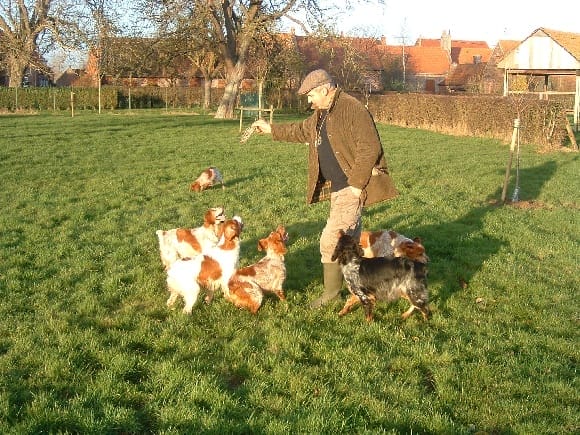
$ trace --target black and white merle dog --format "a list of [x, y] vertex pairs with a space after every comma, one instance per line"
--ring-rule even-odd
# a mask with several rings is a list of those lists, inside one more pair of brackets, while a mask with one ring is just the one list
[[430, 317], [430, 311], [428, 306], [427, 269], [426, 264], [401, 257], [391, 259], [382, 257], [370, 258], [364, 258], [362, 249], [355, 239], [341, 230], [338, 234], [339, 238], [331, 260], [339, 262], [346, 283], [351, 295], [338, 315], [343, 316], [347, 314], [359, 303], [364, 306], [366, 321], [372, 321], [374, 307], [377, 300], [383, 300], [392, 301], [403, 297], [411, 303], [411, 307], [402, 315], [403, 320], [407, 319], [416, 308], [421, 312], [425, 321]]

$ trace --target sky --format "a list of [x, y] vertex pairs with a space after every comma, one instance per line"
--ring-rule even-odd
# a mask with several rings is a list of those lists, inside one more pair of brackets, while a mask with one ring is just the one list
[[[539, 27], [576, 33], [580, 33], [580, 0], [550, 0], [546, 2], [533, 2], [529, 0], [406, 0], [385, 0], [386, 6], [379, 6], [372, 0], [368, 6], [357, 6], [355, 10], [337, 21], [338, 29], [346, 34], [363, 35], [358, 29], [363, 28], [371, 31], [363, 33], [372, 36], [385, 36], [389, 45], [403, 44], [413, 45], [418, 38], [439, 39], [443, 31], [449, 31], [452, 39], [461, 40], [486, 41], [491, 48], [496, 45], [498, 40], [523, 40]], [[336, 0], [336, 4], [343, 4], [344, 0]]]
[[[346, 15], [336, 18], [337, 29], [347, 34], [376, 37], [385, 36], [389, 45], [413, 45], [419, 37], [431, 39], [439, 39], [443, 31], [450, 31], [452, 39], [459, 40], [486, 41], [491, 49], [501, 40], [523, 40], [539, 27], [576, 33], [580, 33], [580, 0], [550, 0], [533, 6], [530, 0], [385, 0], [385, 6], [379, 6], [376, 1], [371, 0], [364, 6], [358, 6]], [[298, 34], [301, 33], [295, 24], [283, 24], [283, 30], [289, 31], [291, 27], [295, 27]], [[341, 5], [350, 0], [320, 0]], [[83, 56], [80, 60], [67, 61], [68, 63], [82, 65]]]

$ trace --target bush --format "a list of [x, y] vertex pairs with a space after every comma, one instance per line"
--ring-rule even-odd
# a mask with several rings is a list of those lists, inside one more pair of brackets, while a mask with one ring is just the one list
[[[10, 110], [66, 110], [70, 109], [71, 99], [71, 91], [74, 95], [74, 99], [75, 109], [94, 109], [98, 108], [98, 88], [0, 88], [0, 107]], [[117, 91], [115, 88], [101, 88], [101, 106], [104, 108], [113, 109], [117, 108]]]
[[543, 148], [554, 148], [562, 146], [567, 136], [566, 127], [565, 102], [560, 100], [547, 101], [525, 96], [500, 97], [494, 96], [447, 96], [427, 94], [403, 94], [394, 93], [385, 95], [372, 95], [369, 100], [369, 109], [377, 121], [398, 126], [417, 128], [440, 132], [446, 134], [485, 137], [510, 142], [515, 118], [520, 118], [520, 139], [522, 143], [535, 144]]

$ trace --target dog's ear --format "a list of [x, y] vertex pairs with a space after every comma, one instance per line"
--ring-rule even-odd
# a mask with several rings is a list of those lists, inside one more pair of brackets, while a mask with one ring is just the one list
[[265, 251], [267, 248], [268, 244], [268, 240], [266, 239], [260, 239], [258, 242], [258, 251]]
[[241, 229], [238, 221], [232, 219], [232, 220], [228, 221], [224, 226], [224, 230], [223, 232], [226, 239], [230, 239], [230, 240], [236, 237], [239, 237]]
[[364, 257], [364, 251], [360, 244], [356, 244], [356, 251], [358, 256], [360, 257]]

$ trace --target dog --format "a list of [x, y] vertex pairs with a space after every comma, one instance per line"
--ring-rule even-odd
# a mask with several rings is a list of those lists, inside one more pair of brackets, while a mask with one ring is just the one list
[[198, 178], [190, 185], [190, 190], [196, 192], [200, 192], [219, 183], [224, 190], [225, 188], [223, 177], [219, 169], [213, 166], [211, 166], [206, 169], [202, 171]]
[[265, 256], [255, 264], [238, 269], [231, 277], [228, 284], [228, 290], [224, 297], [237, 307], [247, 309], [255, 315], [261, 306], [263, 298], [265, 292], [273, 293], [282, 301], [286, 300], [283, 287], [286, 276], [286, 269], [283, 256], [287, 253], [286, 243], [289, 238], [284, 226], [280, 225], [265, 238], [258, 240], [258, 250], [266, 252]]
[[391, 301], [403, 297], [411, 303], [411, 307], [402, 315], [404, 321], [417, 309], [427, 321], [431, 313], [428, 304], [427, 267], [425, 263], [402, 257], [388, 258], [384, 257], [368, 258], [363, 257], [364, 251], [354, 238], [341, 230], [338, 234], [338, 241], [331, 259], [338, 262], [341, 267], [344, 278], [351, 295], [339, 313], [341, 317], [349, 313], [359, 302], [363, 305], [365, 312], [365, 317], [368, 322], [373, 321], [373, 311], [377, 300], [386, 300]]
[[205, 303], [211, 303], [214, 293], [220, 289], [226, 292], [228, 282], [238, 266], [240, 247], [240, 239], [241, 225], [236, 219], [230, 219], [223, 223], [223, 237], [219, 244], [204, 253], [193, 258], [186, 258], [175, 261], [167, 271], [167, 289], [171, 293], [166, 303], [169, 308], [173, 308], [177, 298], [181, 296], [184, 301], [183, 313], [190, 315], [202, 288], [206, 290]]
[[192, 229], [184, 228], [178, 228], [167, 230], [157, 230], [156, 234], [158, 238], [161, 261], [166, 271], [177, 260], [183, 258], [192, 258], [217, 245], [222, 235], [222, 227], [226, 218], [224, 208], [222, 207], [215, 207], [207, 210], [204, 216], [204, 222], [201, 226]]
[[428, 263], [429, 259], [425, 252], [425, 248], [420, 237], [416, 237], [411, 239], [392, 230], [378, 230], [376, 231], [362, 231], [360, 237], [360, 244], [364, 253], [364, 257], [370, 258], [379, 257], [393, 258], [396, 257], [404, 257], [424, 263]]

